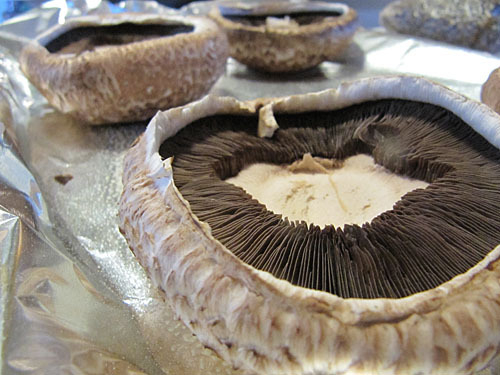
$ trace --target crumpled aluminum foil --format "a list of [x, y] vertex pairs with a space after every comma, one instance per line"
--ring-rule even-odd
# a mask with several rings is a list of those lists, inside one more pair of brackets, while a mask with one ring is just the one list
[[[0, 150], [0, 228], [1, 266], [0, 302], [2, 374], [18, 374], [240, 374], [203, 346], [175, 317], [151, 285], [117, 228], [117, 203], [121, 190], [122, 158], [131, 143], [145, 129], [146, 123], [97, 127], [86, 127], [52, 109], [20, 71], [17, 59], [21, 47], [46, 27], [81, 14], [132, 11], [202, 14], [207, 11], [210, 2], [194, 3], [180, 10], [174, 10], [149, 1], [130, 1], [114, 4], [93, 0], [75, 0], [71, 2], [53, 1], [0, 25]], [[400, 73], [421, 75], [441, 83], [474, 99], [478, 99], [481, 86], [492, 70], [500, 66], [500, 58], [488, 54], [388, 33], [379, 27], [359, 30], [343, 62], [324, 62], [320, 67], [300, 74], [284, 77], [257, 73], [230, 59], [225, 73], [212, 90], [214, 94], [234, 96], [241, 100], [310, 92], [335, 87], [342, 81], [378, 75]], [[500, 374], [500, 360], [482, 371], [481, 375]], [[373, 12], [373, 2], [366, 11]], [[364, 7], [357, 10], [363, 16]]]

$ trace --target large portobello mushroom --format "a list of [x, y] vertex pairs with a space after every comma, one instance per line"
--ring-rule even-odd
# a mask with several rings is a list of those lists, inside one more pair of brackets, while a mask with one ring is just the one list
[[[186, 106], [157, 114], [126, 156], [123, 177], [124, 189], [120, 203], [120, 228], [133, 252], [176, 313], [206, 346], [234, 365], [253, 373], [280, 374], [470, 374], [484, 367], [500, 350], [500, 117], [488, 107], [428, 81], [410, 77], [370, 78], [341, 85], [339, 90], [248, 102], [210, 96]], [[424, 180], [429, 186], [407, 193], [390, 209], [364, 224], [322, 228], [284, 219], [226, 180], [254, 162], [290, 163], [308, 155], [340, 161], [356, 154], [366, 154], [393, 173]]]
[[134, 13], [122, 13], [110, 15], [88, 16], [69, 19], [66, 23], [53, 27], [23, 49], [20, 56], [21, 68], [29, 79], [56, 109], [91, 125], [144, 120], [152, 117], [157, 111], [185, 104], [206, 94], [224, 71], [228, 53], [227, 38], [214, 22], [207, 18], [197, 17], [166, 16]]

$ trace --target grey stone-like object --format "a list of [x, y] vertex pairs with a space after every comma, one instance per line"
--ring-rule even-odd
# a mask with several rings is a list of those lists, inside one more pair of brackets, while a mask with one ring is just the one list
[[494, 53], [500, 51], [500, 2], [493, 0], [402, 0], [391, 3], [384, 8], [380, 15], [380, 22], [386, 29], [399, 33], [423, 37]]

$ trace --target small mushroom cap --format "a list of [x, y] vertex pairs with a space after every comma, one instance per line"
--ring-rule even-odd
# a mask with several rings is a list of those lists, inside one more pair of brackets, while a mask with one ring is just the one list
[[[228, 37], [230, 46], [230, 55], [240, 62], [254, 69], [268, 72], [281, 73], [295, 72], [314, 67], [326, 60], [333, 60], [338, 59], [349, 45], [357, 28], [357, 12], [344, 4], [313, 1], [293, 3], [281, 1], [265, 3], [223, 3], [218, 7], [213, 8], [209, 15], [224, 29]], [[249, 25], [229, 19], [232, 16], [267, 16], [266, 22], [260, 25]], [[317, 21], [306, 24], [300, 24], [293, 21], [293, 15], [301, 13], [325, 13]], [[279, 19], [283, 14], [288, 14], [291, 18]]]
[[125, 158], [123, 181], [124, 189], [120, 202], [120, 228], [139, 261], [177, 314], [204, 344], [214, 349], [221, 357], [251, 373], [290, 374], [318, 373], [325, 374], [471, 374], [485, 366], [500, 350], [500, 246], [492, 249], [485, 258], [468, 271], [430, 290], [397, 299], [346, 299], [330, 294], [296, 286], [245, 264], [213, 237], [209, 226], [197, 219], [175, 185], [170, 159], [162, 160], [158, 151], [163, 141], [194, 121], [216, 114], [256, 115], [264, 102], [267, 106], [267, 119], [274, 113], [291, 113], [337, 109], [366, 101], [391, 98], [432, 103], [453, 112], [496, 147], [500, 149], [500, 116], [483, 104], [473, 101], [426, 80], [409, 77], [388, 77], [367, 79], [342, 85], [339, 89], [264, 101], [240, 102], [234, 99], [208, 96], [194, 103], [157, 114]]
[[496, 68], [498, 69], [493, 70], [489, 76], [487, 80], [483, 85], [481, 91], [481, 100], [490, 107], [497, 112], [500, 113], [500, 68]]
[[[228, 55], [227, 39], [215, 23], [206, 18], [195, 17], [163, 16], [129, 13], [107, 16], [89, 16], [72, 19], [63, 25], [58, 25], [24, 48], [20, 57], [21, 68], [29, 79], [47, 99], [49, 103], [60, 111], [73, 116], [85, 123], [95, 125], [108, 123], [127, 122], [149, 119], [159, 110], [181, 105], [196, 99], [207, 93], [223, 72]], [[66, 31], [80, 27], [117, 25], [129, 22], [140, 25], [150, 24], [171, 26], [182, 25], [192, 27], [191, 32], [156, 38], [119, 45], [102, 46], [79, 54], [62, 54], [49, 52], [45, 45]]]

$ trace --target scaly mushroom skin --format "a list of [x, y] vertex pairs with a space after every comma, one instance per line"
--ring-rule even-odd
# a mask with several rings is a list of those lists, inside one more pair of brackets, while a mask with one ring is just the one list
[[496, 147], [500, 149], [500, 117], [489, 108], [426, 80], [409, 77], [367, 79], [341, 85], [340, 89], [283, 98], [240, 102], [230, 98], [207, 97], [189, 105], [159, 113], [126, 156], [123, 177], [124, 189], [120, 202], [120, 227], [135, 255], [176, 313], [202, 342], [236, 367], [240, 367], [251, 373], [286, 374], [470, 374], [484, 367], [498, 353], [500, 346], [500, 246], [496, 247], [480, 262], [470, 270], [433, 289], [399, 299], [343, 299], [331, 294], [294, 286], [269, 274], [250, 267], [241, 261], [212, 236], [208, 225], [199, 221], [175, 186], [170, 159], [162, 161], [158, 151], [163, 141], [197, 119], [216, 114], [260, 115], [263, 129], [276, 129], [272, 113], [291, 113], [337, 109], [371, 100], [393, 98], [432, 103], [455, 113]]
[[[338, 59], [350, 43], [357, 28], [357, 14], [355, 10], [343, 4], [319, 2], [312, 1], [303, 3], [278, 2], [260, 3], [252, 7], [236, 3], [214, 8], [209, 14], [226, 32], [230, 46], [230, 56], [242, 63], [256, 70], [275, 73], [287, 73], [299, 71], [314, 67], [326, 60]], [[265, 15], [272, 16], [280, 13], [291, 14], [302, 12], [338, 12], [339, 16], [325, 16], [319, 21], [302, 25], [290, 25], [269, 22], [261, 25], [248, 25], [231, 20], [225, 16], [235, 13], [245, 15]]]
[[[89, 16], [72, 19], [63, 25], [55, 27], [24, 48], [20, 57], [21, 68], [29, 79], [47, 99], [49, 103], [63, 113], [71, 115], [88, 124], [96, 125], [108, 123], [127, 122], [149, 119], [159, 110], [181, 105], [197, 99], [206, 94], [223, 72], [228, 55], [228, 46], [226, 37], [213, 21], [204, 18], [135, 14], [131, 13], [105, 16]], [[80, 54], [68, 54], [50, 53], [45, 46], [49, 42], [65, 32], [78, 27], [119, 25], [124, 23], [132, 23], [140, 25], [182, 25], [194, 28], [189, 32], [119, 45], [101, 46], [91, 51], [86, 51]]]

